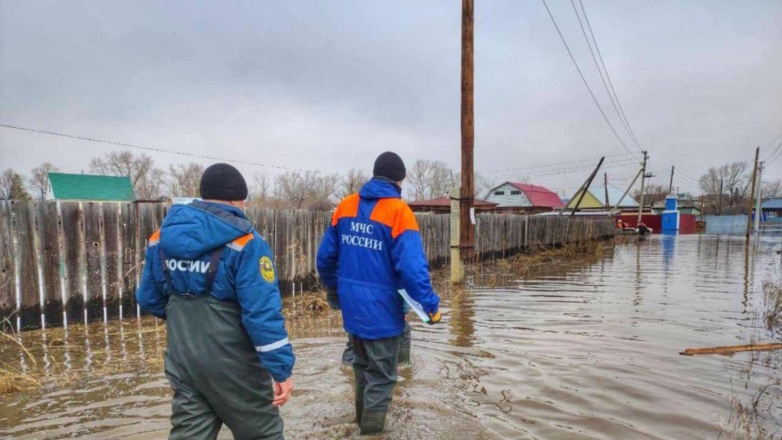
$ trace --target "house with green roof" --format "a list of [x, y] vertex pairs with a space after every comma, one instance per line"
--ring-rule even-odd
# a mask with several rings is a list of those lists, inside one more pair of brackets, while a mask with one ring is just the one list
[[132, 202], [136, 199], [132, 184], [129, 176], [113, 176], [55, 173], [51, 172], [49, 176], [50, 187], [47, 200], [72, 201], [109, 202]]

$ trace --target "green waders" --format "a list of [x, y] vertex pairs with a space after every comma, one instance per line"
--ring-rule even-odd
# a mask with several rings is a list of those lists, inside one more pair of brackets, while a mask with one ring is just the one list
[[[398, 361], [401, 364], [410, 363], [411, 341], [411, 328], [408, 322], [406, 322], [400, 340], [400, 347]], [[342, 356], [342, 363], [345, 365], [352, 365], [354, 354], [353, 339], [351, 335], [348, 335], [346, 347]]]
[[[170, 440], [189, 439], [215, 439], [224, 422], [237, 440], [283, 440], [283, 422], [277, 408], [273, 406], [273, 386], [271, 377], [261, 363], [258, 355], [241, 322], [241, 309], [237, 303], [217, 300], [208, 293], [214, 278], [213, 272], [207, 276], [207, 293], [200, 296], [171, 294], [166, 308], [167, 324], [167, 346], [165, 356], [165, 373], [174, 391], [171, 421], [173, 426], [169, 436]], [[216, 268], [220, 253], [215, 251], [210, 266]], [[169, 287], [174, 292], [168, 272], [164, 269]], [[165, 260], [161, 249], [161, 262]]]
[[367, 340], [353, 335], [354, 355], [353, 364], [356, 386], [355, 391], [357, 420], [362, 435], [376, 433], [384, 431], [386, 414], [392, 398], [392, 392], [398, 379], [397, 370], [401, 336], [376, 340]]

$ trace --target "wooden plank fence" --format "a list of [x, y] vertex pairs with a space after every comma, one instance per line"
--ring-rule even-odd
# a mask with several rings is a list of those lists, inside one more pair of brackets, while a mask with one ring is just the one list
[[[143, 267], [144, 253], [149, 236], [160, 227], [169, 208], [162, 203], [28, 202], [0, 201], [0, 319], [5, 321], [4, 328], [24, 329], [92, 322], [114, 318], [136, 317], [142, 314], [135, 301], [135, 292]], [[330, 212], [295, 210], [247, 209], [247, 215], [257, 231], [265, 238], [273, 252], [281, 291], [285, 296], [317, 288], [316, 257], [319, 245], [331, 219]], [[536, 246], [553, 246], [614, 236], [615, 227], [612, 220], [572, 218], [567, 216], [526, 216], [510, 214], [478, 214], [476, 221], [476, 251], [479, 259], [503, 258]], [[432, 268], [449, 264], [450, 214], [416, 214], [426, 255]]]

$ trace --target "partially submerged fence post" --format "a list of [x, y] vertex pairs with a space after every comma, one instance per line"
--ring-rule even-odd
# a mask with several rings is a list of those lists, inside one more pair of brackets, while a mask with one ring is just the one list
[[16, 278], [15, 255], [13, 247], [11, 201], [0, 201], [0, 318], [11, 318], [16, 308]]

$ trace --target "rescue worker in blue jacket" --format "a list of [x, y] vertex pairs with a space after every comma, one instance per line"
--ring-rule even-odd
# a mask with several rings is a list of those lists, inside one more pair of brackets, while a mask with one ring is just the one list
[[161, 227], [149, 240], [141, 282], [137, 291], [137, 300], [142, 309], [167, 322], [167, 345], [165, 357], [165, 372], [173, 389], [170, 439], [215, 439], [224, 422], [236, 439], [283, 439], [283, 424], [278, 408], [287, 402], [293, 390], [291, 375], [295, 359], [281, 312], [281, 300], [270, 249], [242, 211], [248, 192], [245, 180], [237, 169], [227, 164], [215, 164], [205, 170], [200, 183], [200, 199], [189, 204], [172, 206]]
[[380, 155], [375, 162], [372, 179], [362, 187], [359, 193], [348, 196], [338, 206], [318, 251], [317, 268], [332, 300], [336, 299], [342, 312], [345, 331], [352, 336], [354, 349], [355, 399], [356, 418], [362, 435], [382, 432], [393, 389], [397, 381], [397, 368], [400, 343], [405, 326], [404, 304], [398, 290], [405, 289], [409, 295], [430, 317], [430, 324], [440, 321], [439, 298], [432, 288], [428, 266], [415, 216], [407, 204], [401, 200], [401, 185], [406, 175], [404, 163], [396, 153], [387, 152]]

